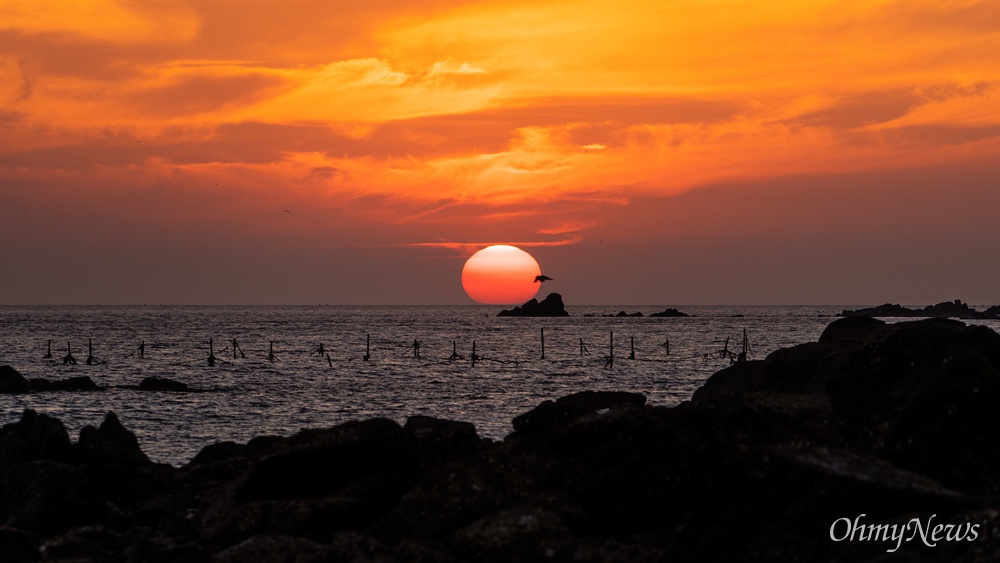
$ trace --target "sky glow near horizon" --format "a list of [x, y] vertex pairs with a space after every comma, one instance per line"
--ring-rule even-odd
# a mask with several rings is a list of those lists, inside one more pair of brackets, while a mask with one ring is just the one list
[[567, 304], [928, 304], [957, 298], [976, 304], [1000, 304], [1000, 3], [994, 2], [356, 2], [26, 2], [3, 0], [0, 17], [0, 304], [187, 303], [470, 304], [461, 286], [461, 267], [473, 252], [491, 244], [514, 244], [533, 254]]

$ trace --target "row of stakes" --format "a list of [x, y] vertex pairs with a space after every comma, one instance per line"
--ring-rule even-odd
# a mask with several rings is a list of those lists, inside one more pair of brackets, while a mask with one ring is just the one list
[[[716, 357], [729, 360], [733, 363], [745, 361], [750, 353], [750, 347], [745, 329], [743, 330], [742, 352], [729, 351], [729, 337], [720, 351], [704, 355], [707, 359]], [[486, 358], [476, 353], [476, 340], [472, 342], [471, 365], [487, 360], [510, 364], [518, 365], [519, 361], [508, 361]], [[609, 339], [609, 352], [604, 358], [604, 368], [612, 369], [614, 365], [614, 333], [610, 330]], [[92, 339], [88, 339], [88, 355], [85, 361], [85, 365], [104, 364], [107, 362], [94, 359], [93, 352]], [[214, 339], [209, 339], [210, 353], [206, 360], [208, 366], [214, 366], [220, 359], [214, 355]], [[309, 355], [318, 354], [325, 358], [332, 368], [333, 361], [322, 343]], [[143, 339], [136, 350], [125, 356], [145, 359], [145, 343]], [[235, 338], [232, 342], [233, 359], [247, 357]], [[77, 360], [73, 357], [70, 343], [67, 343], [67, 354], [63, 359], [63, 365], [77, 365]], [[464, 361], [465, 357], [457, 353], [457, 342], [453, 340], [453, 351], [447, 360], [452, 361]], [[371, 358], [370, 334], [366, 334], [366, 351], [361, 360], [368, 362]], [[280, 361], [274, 352], [274, 344], [272, 340], [266, 359], [270, 362]], [[414, 358], [420, 358], [421, 343], [415, 339], [412, 346]], [[541, 360], [545, 360], [545, 342], [544, 327], [540, 333], [541, 350]], [[581, 356], [590, 356], [589, 351], [581, 338], [579, 342]], [[635, 361], [634, 337], [630, 337], [630, 352], [628, 358]], [[670, 344], [668, 339], [659, 347], [664, 347], [666, 355], [670, 355]], [[45, 359], [53, 358], [50, 339]]]

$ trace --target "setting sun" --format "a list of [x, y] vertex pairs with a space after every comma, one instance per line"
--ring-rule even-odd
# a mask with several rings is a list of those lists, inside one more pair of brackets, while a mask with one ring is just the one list
[[506, 245], [493, 245], [476, 252], [466, 262], [462, 272], [462, 284], [467, 294], [475, 301], [486, 304], [515, 304], [524, 302], [535, 296], [541, 284], [535, 281], [535, 277], [541, 274], [539, 265], [531, 255], [517, 247]]

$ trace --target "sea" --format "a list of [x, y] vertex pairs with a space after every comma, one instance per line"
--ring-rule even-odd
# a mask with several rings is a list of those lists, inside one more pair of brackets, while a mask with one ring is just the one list
[[[762, 359], [777, 349], [815, 340], [846, 306], [674, 306], [689, 317], [650, 317], [667, 306], [567, 306], [568, 318], [496, 317], [502, 306], [0, 306], [0, 365], [10, 365], [27, 378], [61, 379], [86, 375], [104, 390], [88, 392], [37, 392], [0, 395], [0, 425], [18, 421], [26, 408], [61, 419], [74, 441], [84, 426], [99, 426], [108, 411], [114, 411], [153, 461], [182, 466], [207, 445], [224, 441], [244, 443], [260, 435], [291, 435], [305, 428], [329, 427], [346, 421], [382, 417], [404, 423], [409, 416], [422, 415], [473, 423], [481, 437], [501, 440], [513, 430], [512, 419], [543, 402], [584, 390], [611, 390], [643, 393], [651, 405], [673, 406], [688, 399], [707, 378], [730, 364], [732, 353], [741, 353], [745, 335], [749, 359]], [[198, 392], [153, 392], [136, 388], [147, 376], [179, 380]], [[1000, 331], [1000, 321], [975, 321]], [[66, 355], [73, 355], [76, 365], [63, 363]], [[644, 316], [615, 316], [621, 311]]]

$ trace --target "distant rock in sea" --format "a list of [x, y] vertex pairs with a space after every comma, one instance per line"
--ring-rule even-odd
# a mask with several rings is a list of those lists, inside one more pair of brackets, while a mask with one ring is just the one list
[[561, 295], [557, 293], [550, 293], [545, 299], [540, 302], [533, 298], [519, 307], [509, 310], [503, 310], [496, 315], [499, 317], [509, 316], [520, 317], [564, 317], [569, 315], [564, 306]]
[[0, 393], [25, 393], [33, 391], [97, 391], [105, 389], [99, 386], [88, 376], [71, 377], [61, 380], [50, 380], [42, 378], [26, 379], [10, 365], [0, 366]]
[[[679, 311], [673, 308], [668, 308], [661, 312], [655, 312], [649, 315], [651, 317], [689, 317], [690, 315]], [[640, 311], [629, 313], [623, 310], [615, 314], [605, 314], [600, 316], [607, 317], [642, 317], [645, 315]], [[584, 316], [595, 316], [593, 314]]]
[[960, 300], [956, 300], [952, 302], [944, 302], [918, 309], [912, 309], [896, 304], [887, 303], [879, 306], [854, 310], [845, 310], [839, 315], [845, 317], [856, 316], [912, 318], [917, 317], [925, 317], [971, 319], [1000, 319], [1000, 306], [993, 306], [981, 312], [971, 308]]
[[77, 376], [68, 378], [61, 380], [49, 380], [42, 378], [36, 378], [29, 381], [34, 391], [97, 391], [105, 389], [99, 386], [88, 376]]
[[649, 317], [689, 317], [690, 315], [673, 308], [668, 308], [663, 311], [656, 313], [652, 313]]
[[149, 391], [162, 391], [189, 392], [193, 390], [187, 384], [167, 378], [153, 377], [145, 377], [139, 385], [139, 389]]

